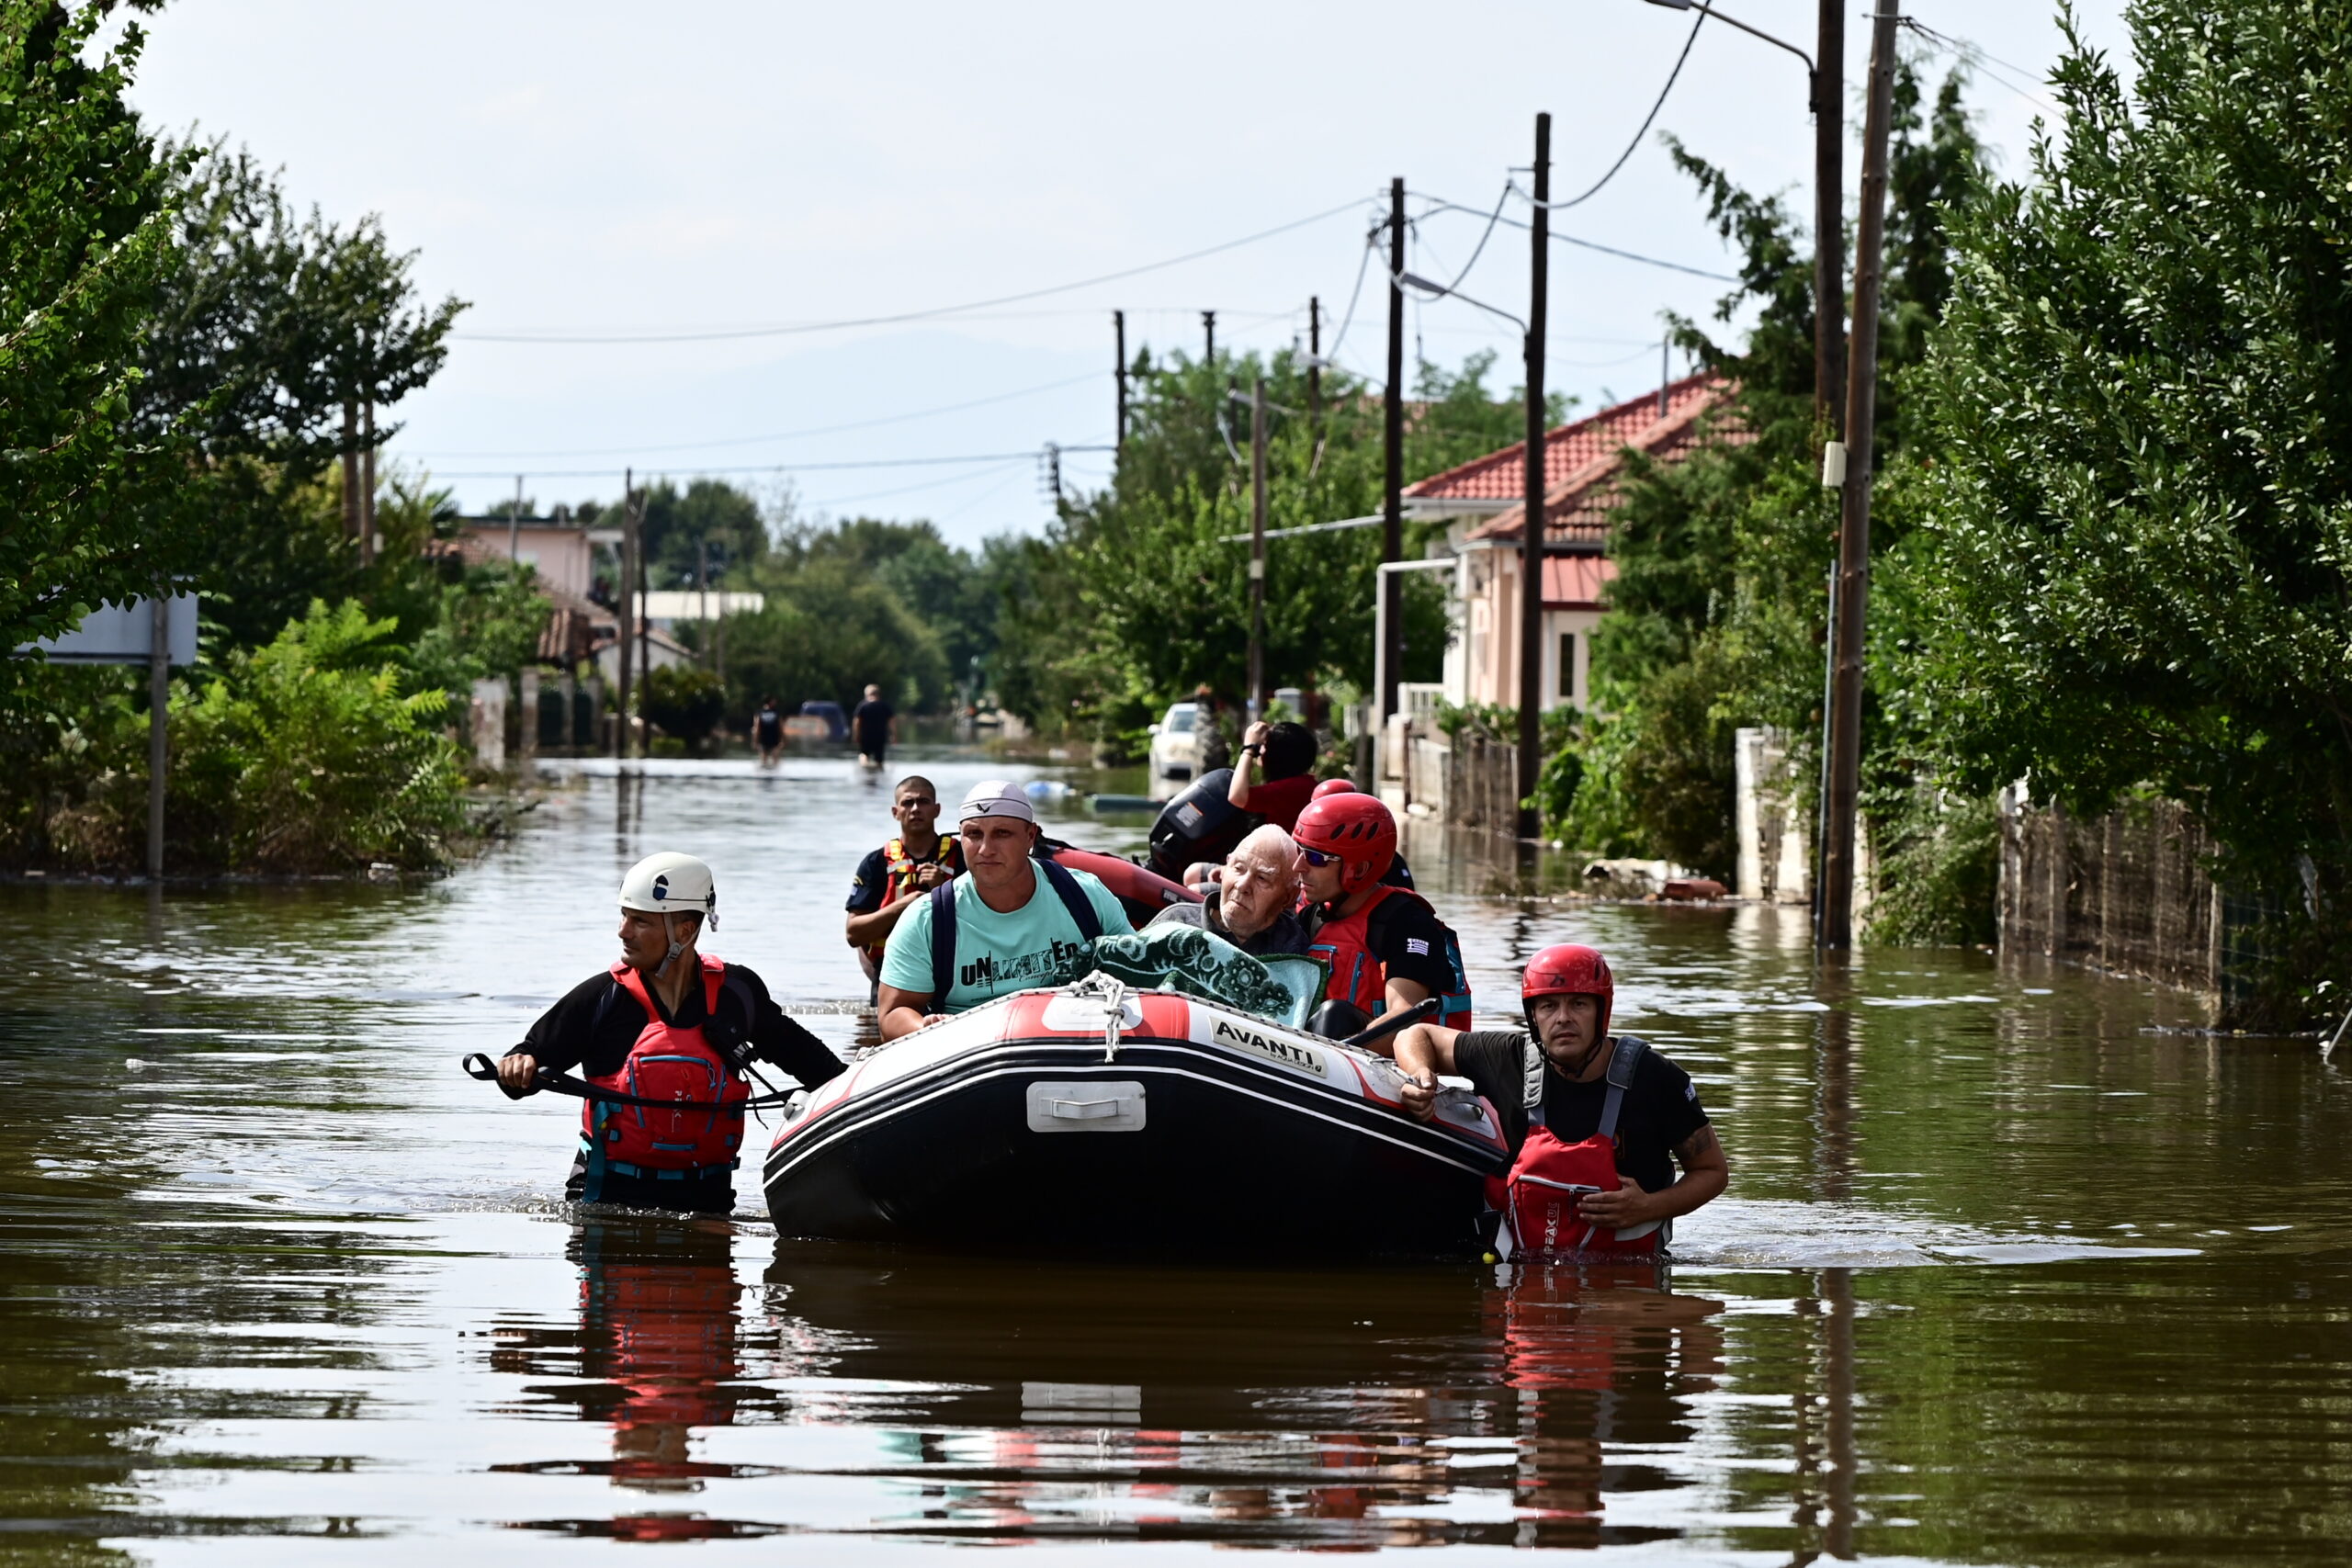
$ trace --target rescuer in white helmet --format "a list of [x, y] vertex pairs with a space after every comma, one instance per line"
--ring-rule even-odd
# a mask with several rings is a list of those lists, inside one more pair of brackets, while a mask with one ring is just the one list
[[594, 1100], [583, 1104], [582, 1149], [567, 1185], [567, 1195], [581, 1201], [723, 1213], [733, 1208], [732, 1172], [740, 1159], [750, 1065], [770, 1061], [805, 1087], [840, 1074], [843, 1066], [820, 1040], [782, 1013], [759, 978], [748, 969], [700, 953], [698, 941], [718, 923], [718, 897], [710, 867], [695, 856], [666, 852], [642, 860], [625, 874], [619, 893], [621, 960], [574, 988], [533, 1024], [524, 1040], [498, 1062], [499, 1083], [511, 1098], [536, 1092], [538, 1075], [578, 1069], [590, 1085], [607, 1093], [675, 1103], [676, 1110]]

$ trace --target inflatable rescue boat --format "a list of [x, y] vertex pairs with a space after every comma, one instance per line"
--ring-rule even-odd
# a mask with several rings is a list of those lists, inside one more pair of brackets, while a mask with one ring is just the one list
[[1226, 1254], [1460, 1255], [1477, 1249], [1483, 1179], [1504, 1172], [1510, 1155], [1490, 1104], [1450, 1088], [1427, 1124], [1402, 1113], [1395, 1066], [1373, 1052], [1197, 994], [1136, 987], [1100, 971], [1069, 987], [1011, 994], [861, 1054], [845, 1072], [792, 1104], [764, 1161], [764, 1190], [779, 1235], [1104, 1255]]

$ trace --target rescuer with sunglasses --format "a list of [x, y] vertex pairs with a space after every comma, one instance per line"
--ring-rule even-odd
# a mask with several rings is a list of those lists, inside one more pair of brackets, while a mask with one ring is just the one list
[[1395, 858], [1398, 836], [1394, 818], [1380, 799], [1362, 793], [1334, 793], [1315, 800], [1301, 813], [1293, 835], [1304, 859], [1303, 894], [1311, 936], [1307, 952], [1330, 966], [1327, 998], [1349, 1003], [1371, 1020], [1409, 1008], [1433, 996], [1442, 999], [1442, 1017], [1449, 1025], [1466, 1029], [1471, 1020], [1471, 999], [1457, 938], [1419, 894], [1384, 882]]

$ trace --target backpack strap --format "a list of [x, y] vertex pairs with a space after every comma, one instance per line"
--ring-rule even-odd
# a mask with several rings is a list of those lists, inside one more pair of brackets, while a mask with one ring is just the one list
[[933, 888], [929, 894], [931, 964], [933, 984], [932, 1001], [934, 1009], [944, 1011], [946, 997], [955, 981], [957, 925], [955, 900], [955, 883], [953, 879]]
[[1608, 1089], [1596, 1135], [1615, 1140], [1624, 1097], [1648, 1048], [1646, 1042], [1633, 1036], [1618, 1036], [1605, 1077]]
[[1091, 943], [1102, 935], [1102, 920], [1090, 897], [1069, 869], [1049, 859], [1040, 859], [1034, 863], [1057, 895], [1084, 941]]
[[706, 1025], [706, 1037], [741, 1073], [752, 1058], [753, 1049], [751, 1034], [756, 1017], [756, 1000], [750, 986], [731, 965], [723, 972], [720, 989], [721, 1000], [731, 996], [737, 1003], [741, 1016], [740, 1023], [731, 1020], [722, 1024], [718, 1008], [713, 1007]]

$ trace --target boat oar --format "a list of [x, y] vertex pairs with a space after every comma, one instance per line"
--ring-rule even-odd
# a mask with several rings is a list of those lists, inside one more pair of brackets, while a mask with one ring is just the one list
[[1340, 1042], [1345, 1046], [1361, 1047], [1407, 1026], [1417, 1022], [1440, 1011], [1442, 1006], [1442, 998], [1431, 997], [1404, 1010], [1385, 1016], [1364, 1030]]
[[[731, 1102], [651, 1099], [611, 1090], [541, 1067], [535, 1075], [532, 1087], [601, 1103], [638, 1106], [677, 1111], [706, 1110], [733, 1111], [783, 1104], [794, 1091], [776, 1091]], [[485, 1055], [478, 1053], [466, 1055], [460, 1065], [469, 1076], [480, 1081], [496, 1082], [499, 1069]]]

